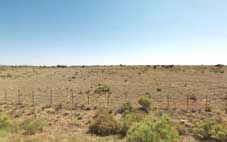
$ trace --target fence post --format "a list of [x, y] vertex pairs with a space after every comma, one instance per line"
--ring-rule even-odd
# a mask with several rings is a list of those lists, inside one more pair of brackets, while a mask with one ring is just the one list
[[187, 94], [187, 108], [186, 108], [188, 112], [189, 108], [189, 96]]
[[169, 110], [170, 104], [170, 98], [168, 94], [167, 96], [167, 110]]
[[22, 104], [21, 103], [21, 101], [20, 90], [18, 88], [18, 105]]
[[225, 113], [227, 113], [227, 95], [225, 91], [225, 99], [224, 97], [225, 105]]
[[4, 95], [4, 99], [6, 100], [4, 100], [7, 105], [7, 90], [5, 90]]
[[35, 95], [33, 89], [32, 92], [32, 105], [35, 106]]
[[71, 91], [71, 119], [73, 122], [73, 114], [74, 100], [74, 93], [72, 88]]
[[110, 100], [110, 93], [108, 91], [107, 96], [107, 108], [109, 108]]
[[72, 88], [71, 93], [71, 105], [73, 109], [74, 101], [74, 93]]
[[205, 106], [205, 111], [209, 110], [208, 109], [208, 96], [206, 94]]
[[90, 103], [90, 95], [88, 93], [87, 96], [88, 106]]
[[124, 95], [124, 99], [126, 103], [127, 101], [127, 92], [126, 92], [122, 95]]
[[52, 107], [53, 101], [53, 91], [51, 87], [50, 94], [50, 104]]

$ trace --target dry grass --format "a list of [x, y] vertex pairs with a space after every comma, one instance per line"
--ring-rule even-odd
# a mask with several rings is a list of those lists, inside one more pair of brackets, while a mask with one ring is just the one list
[[[109, 100], [110, 104], [108, 109], [115, 113], [122, 104], [129, 101], [135, 108], [139, 108], [138, 99], [142, 96], [151, 96], [153, 100], [152, 109], [148, 115], [155, 117], [163, 113], [167, 113], [176, 121], [184, 122], [187, 125], [192, 125], [196, 122], [208, 118], [225, 123], [227, 124], [227, 118], [225, 112], [225, 103], [224, 98], [226, 89], [227, 77], [226, 67], [200, 66], [175, 66], [170, 68], [157, 66], [155, 68], [151, 66], [123, 66], [103, 67], [98, 67], [49, 68], [29, 67], [15, 68], [0, 68], [0, 111], [4, 112], [12, 116], [15, 121], [21, 121], [27, 118], [34, 117], [45, 119], [48, 123], [43, 132], [38, 133], [32, 136], [25, 136], [22, 134], [12, 134], [11, 138], [25, 139], [24, 141], [76, 141], [75, 139], [86, 141], [95, 141], [99, 140], [112, 141], [112, 137], [101, 138], [86, 133], [88, 129], [88, 124], [93, 118], [98, 109], [102, 109], [107, 106], [107, 97], [106, 93], [94, 93], [98, 86], [108, 86], [111, 91]], [[17, 105], [5, 104], [5, 90], [7, 90], [7, 103], [12, 102], [17, 103], [18, 99], [18, 89], [21, 95], [21, 101], [22, 105]], [[50, 92], [51, 88], [53, 96], [53, 107], [50, 106]], [[32, 93], [36, 96], [35, 106], [32, 106]], [[74, 105], [72, 108], [71, 89], [73, 89], [74, 101]], [[211, 112], [205, 112], [206, 104], [211, 108]], [[191, 136], [185, 136], [181, 139], [191, 139]], [[124, 140], [117, 138], [113, 138], [123, 142]], [[190, 99], [192, 96], [196, 96], [196, 99]], [[89, 105], [88, 102], [88, 95], [89, 97]]]

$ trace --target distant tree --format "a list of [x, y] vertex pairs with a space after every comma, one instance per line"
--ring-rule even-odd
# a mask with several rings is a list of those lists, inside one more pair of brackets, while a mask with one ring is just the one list
[[225, 66], [221, 64], [217, 64], [217, 65], [214, 66], [220, 68], [224, 67]]

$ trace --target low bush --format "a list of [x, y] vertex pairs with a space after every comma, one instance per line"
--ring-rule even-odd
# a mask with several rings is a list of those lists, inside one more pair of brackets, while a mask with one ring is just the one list
[[166, 69], [170, 69], [174, 68], [174, 65], [161, 65], [162, 68]]
[[134, 110], [130, 102], [127, 102], [123, 104], [119, 110], [119, 113], [123, 114], [124, 115], [125, 115], [134, 111]]
[[91, 123], [89, 127], [89, 132], [93, 134], [95, 134], [101, 136], [106, 136], [114, 134], [117, 134], [119, 132], [120, 128], [120, 127], [119, 123], [115, 120], [113, 116], [107, 112], [98, 112], [95, 118]]
[[218, 64], [214, 66], [218, 68], [223, 68], [225, 66], [222, 64]]
[[120, 135], [125, 136], [126, 136], [127, 133], [129, 129], [133, 124], [142, 120], [142, 117], [139, 115], [135, 113], [129, 113], [125, 115], [124, 115], [120, 121], [121, 129], [120, 131]]
[[110, 87], [109, 87], [105, 85], [100, 85], [95, 89], [94, 93], [98, 94], [109, 93], [111, 92]]
[[46, 126], [46, 121], [42, 119], [35, 119], [29, 118], [31, 119], [27, 119], [23, 121], [23, 122], [19, 124], [19, 129], [23, 131], [22, 133], [26, 135], [34, 135], [35, 133], [42, 132], [44, 127]]
[[55, 67], [60, 68], [67, 68], [69, 66], [63, 65], [58, 65]]
[[202, 140], [212, 140], [216, 141], [225, 142], [227, 141], [227, 128], [220, 124], [214, 122], [208, 121], [206, 121], [201, 123], [195, 128], [194, 133], [194, 135], [198, 138]]
[[186, 128], [188, 127], [184, 125], [186, 124], [183, 124], [175, 123], [174, 125], [177, 131], [180, 136], [185, 136], [190, 134], [190, 133], [189, 130], [190, 132], [189, 128]]
[[0, 130], [6, 130], [12, 127], [12, 121], [9, 116], [8, 116], [5, 114], [0, 114]]
[[171, 126], [169, 119], [165, 116], [162, 116], [159, 120], [146, 119], [140, 122], [133, 124], [130, 128], [127, 134], [127, 142], [174, 142], [178, 140], [178, 134], [175, 128]]
[[143, 96], [145, 97], [141, 97], [138, 101], [138, 102], [141, 106], [141, 109], [147, 112], [149, 112], [151, 105], [151, 98], [147, 97]]
[[161, 92], [163, 90], [161, 88], [157, 88], [156, 90], [157, 92]]
[[225, 73], [225, 70], [220, 70], [220, 73]]
[[226, 71], [222, 68], [211, 68], [210, 72], [219, 73], [224, 73]]

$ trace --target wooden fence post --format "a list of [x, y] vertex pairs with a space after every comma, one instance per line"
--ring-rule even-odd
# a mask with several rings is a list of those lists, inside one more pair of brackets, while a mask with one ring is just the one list
[[53, 101], [53, 91], [51, 87], [50, 94], [50, 104], [52, 107]]
[[170, 98], [168, 94], [167, 96], [167, 110], [169, 110], [170, 104]]
[[6, 105], [7, 103], [7, 90], [5, 90], [4, 95], [4, 99]]
[[71, 104], [73, 110], [74, 102], [74, 93], [72, 88], [71, 93]]
[[206, 94], [205, 106], [205, 111], [209, 110], [208, 109], [208, 96]]
[[33, 89], [32, 92], [32, 105], [35, 106], [35, 95]]
[[22, 104], [21, 103], [21, 96], [19, 88], [18, 90], [18, 105]]
[[73, 122], [73, 114], [74, 100], [74, 93], [72, 88], [71, 91], [71, 119]]
[[188, 112], [189, 108], [189, 96], [187, 94], [187, 108], [186, 108]]
[[107, 108], [109, 108], [110, 100], [110, 93], [108, 91], [107, 96]]
[[225, 106], [225, 113], [227, 113], [227, 95], [225, 91], [225, 98], [224, 96]]
[[124, 95], [124, 99], [126, 103], [127, 101], [127, 92], [126, 92], [122, 95]]
[[90, 95], [88, 93], [87, 96], [88, 106], [90, 103]]

